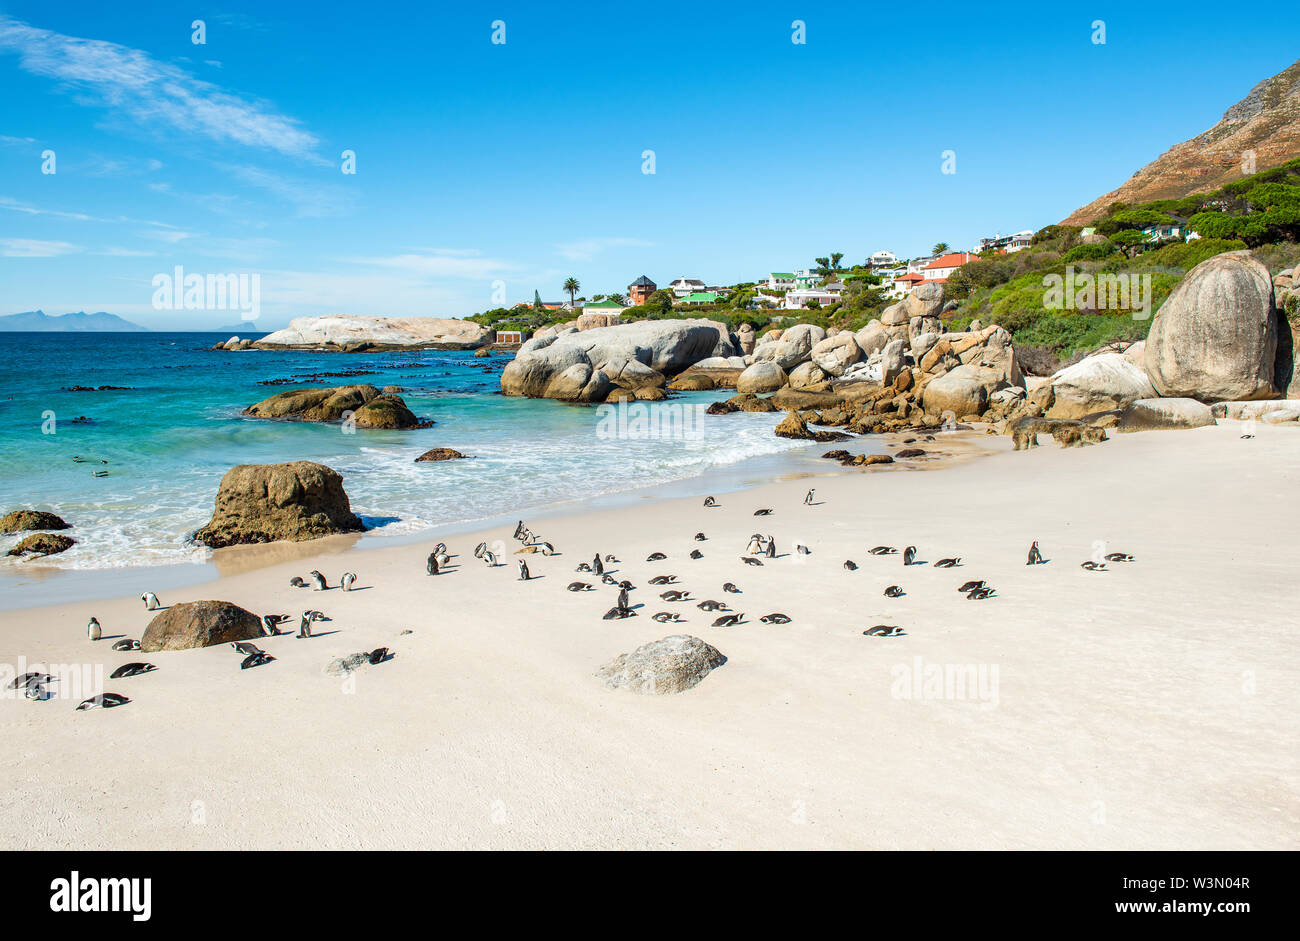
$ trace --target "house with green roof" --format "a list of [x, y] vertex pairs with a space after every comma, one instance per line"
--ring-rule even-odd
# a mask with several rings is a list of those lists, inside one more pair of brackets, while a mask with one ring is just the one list
[[705, 291], [707, 292], [693, 292], [680, 299], [679, 303], [683, 305], [693, 306], [707, 304], [715, 304], [719, 302], [720, 296], [717, 292]]
[[795, 272], [771, 272], [764, 283], [767, 288], [774, 290], [788, 290], [793, 289], [796, 285]]

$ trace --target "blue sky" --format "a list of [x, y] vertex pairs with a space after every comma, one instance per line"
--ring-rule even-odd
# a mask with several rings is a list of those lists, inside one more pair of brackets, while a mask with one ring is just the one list
[[[1146, 2], [962, 7], [783, 3], [605, 5], [268, 3], [241, 5], [0, 2], [0, 312], [107, 310], [154, 328], [196, 329], [240, 322], [230, 311], [157, 311], [152, 277], [181, 264], [188, 274], [258, 273], [264, 329], [310, 313], [460, 316], [493, 306], [493, 282], [504, 281], [507, 302], [560, 297], [563, 278], [576, 275], [585, 295], [620, 290], [642, 273], [662, 284], [683, 275], [723, 284], [813, 264], [813, 257], [841, 250], [851, 262], [882, 248], [919, 255], [940, 239], [966, 249], [981, 235], [1045, 226], [1117, 185], [1164, 149], [1209, 127], [1256, 83], [1296, 60], [1300, 27], [1293, 4], [1255, 4], [1227, 28], [1219, 5]], [[344, 149], [356, 151], [356, 175], [339, 170]], [[505, 21], [505, 45], [491, 43], [493, 20]], [[794, 20], [806, 23], [806, 44], [791, 43]], [[206, 23], [206, 44], [191, 42], [195, 18]], [[655, 151], [655, 174], [642, 174], [642, 151]], [[940, 172], [946, 150], [956, 152], [956, 174]], [[56, 173], [41, 173], [45, 150], [55, 151]], [[1106, 45], [1091, 42], [1097, 19], [1105, 20]]]

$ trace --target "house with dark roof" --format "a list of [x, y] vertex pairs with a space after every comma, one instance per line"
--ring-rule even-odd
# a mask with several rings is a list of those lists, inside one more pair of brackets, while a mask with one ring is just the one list
[[643, 274], [630, 284], [628, 288], [630, 302], [631, 306], [640, 306], [644, 305], [649, 296], [657, 290], [657, 285]]

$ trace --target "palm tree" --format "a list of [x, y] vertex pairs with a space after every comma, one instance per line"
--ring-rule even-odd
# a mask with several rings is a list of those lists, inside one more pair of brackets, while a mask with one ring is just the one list
[[826, 274], [829, 268], [830, 261], [828, 257], [818, 257], [814, 259], [818, 266], [818, 270], [820, 274]]
[[949, 243], [944, 242], [939, 242], [934, 245], [932, 249], [932, 254], [936, 256], [947, 253], [950, 249]]
[[562, 289], [570, 294], [570, 306], [573, 306], [576, 293], [580, 288], [580, 284], [578, 280], [571, 276], [565, 280]]
[[844, 256], [844, 252], [833, 252], [830, 256], [830, 268], [833, 270], [838, 270], [840, 262]]

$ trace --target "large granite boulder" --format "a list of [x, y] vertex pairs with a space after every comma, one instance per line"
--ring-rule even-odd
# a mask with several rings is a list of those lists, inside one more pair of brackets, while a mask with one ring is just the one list
[[147, 626], [141, 640], [140, 647], [142, 652], [192, 649], [253, 639], [263, 636], [262, 623], [257, 615], [231, 603], [223, 601], [204, 600], [173, 604], [155, 616]]
[[842, 376], [847, 368], [863, 359], [863, 353], [856, 341], [854, 334], [849, 332], [839, 332], [832, 336], [828, 336], [814, 345], [810, 351], [810, 361], [827, 374], [837, 377]]
[[907, 317], [907, 322], [916, 317], [925, 318], [938, 317], [944, 305], [944, 289], [942, 284], [931, 282], [923, 282], [910, 291], [902, 303], [902, 313]]
[[257, 348], [315, 348], [328, 345], [345, 348], [363, 345], [370, 349], [434, 348], [441, 349], [472, 349], [495, 342], [495, 332], [470, 321], [419, 317], [370, 317], [331, 315], [293, 318], [287, 328], [271, 333], [252, 345]]
[[982, 414], [988, 407], [992, 393], [1010, 385], [998, 371], [976, 365], [962, 364], [930, 381], [923, 390], [922, 401], [927, 414], [942, 417], [949, 414], [958, 419]]
[[890, 332], [880, 320], [872, 320], [855, 334], [855, 341], [864, 355], [869, 355], [881, 351], [890, 340]]
[[1120, 416], [1116, 431], [1123, 433], [1156, 430], [1172, 430], [1196, 428], [1217, 424], [1210, 407], [1192, 398], [1180, 397], [1176, 398], [1159, 398], [1139, 400], [1126, 407]]
[[620, 655], [601, 667], [597, 674], [609, 689], [623, 688], [641, 694], [676, 694], [695, 687], [713, 670], [726, 663], [727, 658], [713, 646], [696, 637], [685, 635], [675, 635], [641, 645], [630, 653]]
[[755, 362], [744, 370], [736, 380], [736, 389], [738, 393], [749, 393], [758, 394], [774, 392], [787, 384], [787, 376], [783, 368], [774, 361]]
[[732, 357], [739, 353], [724, 324], [706, 320], [650, 320], [532, 339], [521, 346], [517, 356], [502, 370], [501, 389], [504, 394], [585, 402], [604, 401], [615, 378], [628, 374], [640, 384], [657, 372], [660, 382], [709, 357]]
[[43, 511], [31, 510], [14, 510], [0, 517], [0, 533], [12, 533], [28, 531], [53, 530], [61, 530], [70, 528], [69, 524], [60, 517], [55, 514]]
[[795, 389], [806, 389], [819, 386], [829, 380], [830, 376], [825, 372], [812, 360], [799, 365], [789, 373], [788, 380], [789, 386]]
[[[1161, 397], [1191, 397], [1206, 402], [1275, 398], [1284, 393], [1291, 379], [1292, 362], [1288, 326], [1274, 305], [1273, 287], [1266, 267], [1244, 250], [1217, 255], [1196, 266], [1182, 280], [1156, 314], [1144, 350], [1144, 365], [1152, 384]], [[1285, 354], [1279, 357], [1279, 341], [1281, 333], [1286, 332]]]
[[308, 460], [272, 465], [239, 465], [227, 472], [220, 483], [211, 520], [194, 534], [195, 541], [213, 548], [276, 541], [303, 541], [337, 533], [358, 532], [364, 528], [361, 520], [353, 514], [339, 474], [329, 467]]
[[1140, 399], [1156, 398], [1156, 394], [1144, 370], [1119, 353], [1103, 353], [1086, 358], [1075, 364], [1059, 371], [1051, 377], [1051, 403], [1046, 413], [1047, 418], [1078, 419], [1092, 413], [1123, 408]]

